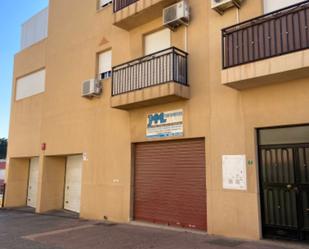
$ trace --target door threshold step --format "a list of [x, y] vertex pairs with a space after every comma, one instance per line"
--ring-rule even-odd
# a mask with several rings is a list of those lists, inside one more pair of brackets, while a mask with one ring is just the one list
[[196, 230], [188, 228], [177, 227], [173, 226], [164, 225], [151, 223], [139, 221], [130, 221], [129, 224], [136, 226], [146, 227], [151, 228], [162, 229], [171, 231], [182, 232], [195, 233], [193, 234], [207, 235], [207, 233], [206, 231]]

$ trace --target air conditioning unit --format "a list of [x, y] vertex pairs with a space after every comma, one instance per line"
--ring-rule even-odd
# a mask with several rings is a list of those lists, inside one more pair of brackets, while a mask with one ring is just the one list
[[189, 21], [190, 13], [190, 9], [188, 4], [187, 1], [181, 1], [177, 3], [168, 7], [163, 10], [163, 24], [167, 27], [173, 30], [181, 25], [188, 25]]
[[82, 87], [82, 97], [92, 97], [99, 96], [102, 92], [102, 86], [100, 81], [96, 79], [91, 79], [83, 82]]
[[213, 9], [218, 12], [218, 13], [222, 15], [226, 9], [233, 7], [235, 7], [240, 8], [243, 1], [244, 0], [211, 0], [212, 2], [212, 9]]

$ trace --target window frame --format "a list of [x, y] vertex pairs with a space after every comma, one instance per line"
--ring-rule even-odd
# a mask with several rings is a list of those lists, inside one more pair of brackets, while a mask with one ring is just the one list
[[[97, 61], [96, 66], [97, 78], [101, 81], [106, 80], [112, 77], [112, 61], [113, 55], [112, 48], [110, 48], [105, 50], [104, 50], [97, 53], [96, 58]], [[109, 71], [106, 71], [100, 72], [100, 56], [105, 53], [106, 53], [109, 52], [111, 53], [110, 60], [110, 64], [111, 66]]]
[[110, 1], [102, 6], [101, 3], [102, 0], [97, 0], [97, 11], [99, 11], [106, 8], [110, 6], [112, 6], [113, 0], [107, 0]]

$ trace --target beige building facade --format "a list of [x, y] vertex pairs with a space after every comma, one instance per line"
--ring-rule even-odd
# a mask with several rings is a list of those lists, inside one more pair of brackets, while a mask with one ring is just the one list
[[[220, 7], [220, 14], [214, 9], [211, 0], [188, 0], [190, 20], [183, 18], [172, 30], [163, 26], [162, 15], [164, 9], [178, 2], [174, 0], [102, 1], [50, 0], [48, 10], [48, 33], [18, 53], [15, 57], [5, 199], [5, 207], [31, 206], [39, 213], [60, 209], [65, 209], [80, 213], [81, 218], [123, 222], [140, 221], [203, 230], [210, 234], [249, 239], [279, 236], [302, 240], [309, 239], [309, 171], [307, 165], [309, 161], [309, 108], [308, 58], [309, 38], [307, 18], [309, 6], [307, 2], [291, 1], [292, 6], [274, 6], [266, 0], [229, 1], [229, 8]], [[98, 90], [93, 97], [83, 97], [86, 79], [99, 79], [92, 85]]]

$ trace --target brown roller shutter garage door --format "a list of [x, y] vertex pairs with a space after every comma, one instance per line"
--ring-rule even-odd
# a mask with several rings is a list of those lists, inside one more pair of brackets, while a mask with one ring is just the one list
[[207, 230], [207, 225], [206, 218], [207, 214], [206, 209], [206, 185], [205, 162], [205, 144], [204, 139], [194, 139], [190, 140], [181, 140], [161, 142], [140, 143], [135, 145], [135, 175], [134, 198], [134, 220], [153, 222], [156, 223]]

